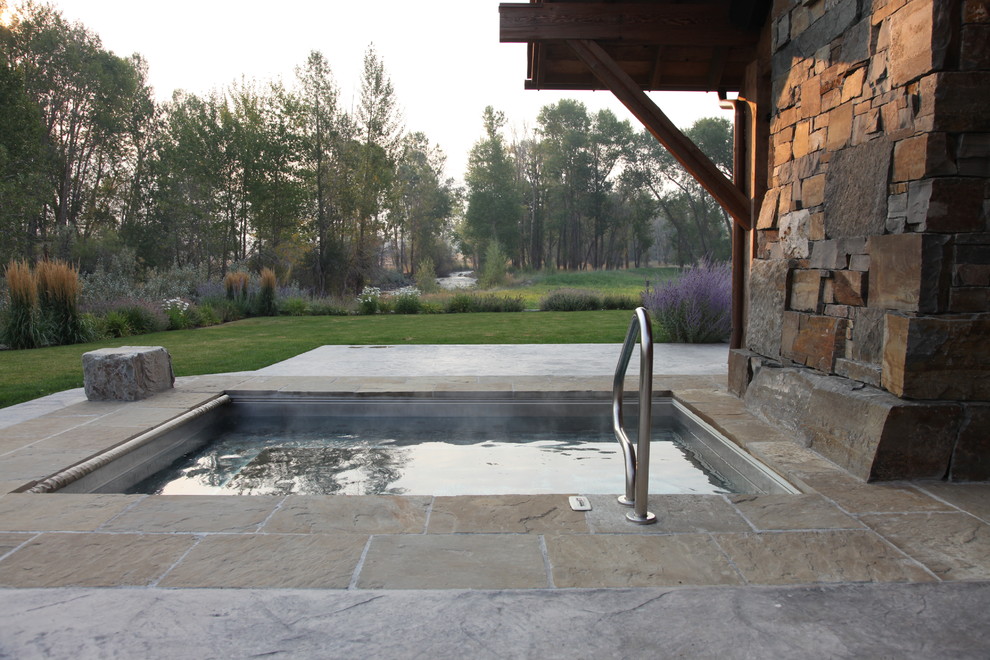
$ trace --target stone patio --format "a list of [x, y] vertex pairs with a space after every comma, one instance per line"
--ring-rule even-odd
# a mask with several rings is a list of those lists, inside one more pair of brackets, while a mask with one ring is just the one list
[[[611, 377], [587, 375], [360, 377], [300, 377], [254, 373], [183, 378], [173, 390], [142, 401], [119, 403], [78, 401], [0, 430], [0, 531], [0, 584], [10, 596], [56, 587], [71, 595], [77, 588], [135, 588], [172, 599], [173, 589], [204, 588], [242, 589], [254, 599], [256, 589], [338, 590], [393, 597], [397, 590], [507, 590], [511, 593], [627, 589], [794, 587], [804, 590], [870, 584], [939, 584], [990, 581], [990, 484], [904, 483], [866, 484], [748, 413], [740, 400], [728, 394], [723, 375], [654, 376], [655, 393], [673, 396], [802, 490], [798, 495], [653, 495], [650, 507], [660, 518], [654, 526], [631, 525], [612, 496], [591, 495], [592, 511], [571, 512], [566, 494], [439, 497], [333, 496], [240, 497], [37, 494], [12, 492], [181, 414], [224, 392], [320, 392], [366, 396], [400, 393], [407, 396], [441, 397], [483, 392], [486, 397], [552, 392], [576, 394], [611, 390]], [[0, 623], [3, 634], [30, 629], [23, 619], [16, 630]], [[981, 590], [975, 597], [990, 604], [990, 591]]]

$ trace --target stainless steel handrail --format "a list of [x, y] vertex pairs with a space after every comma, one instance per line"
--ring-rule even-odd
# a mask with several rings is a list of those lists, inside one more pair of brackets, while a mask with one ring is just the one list
[[[626, 478], [625, 495], [618, 498], [620, 503], [626, 506], [634, 507], [634, 511], [627, 514], [627, 520], [639, 524], [651, 524], [656, 522], [656, 516], [648, 511], [649, 459], [652, 419], [652, 394], [653, 348], [651, 323], [647, 310], [640, 306], [635, 311], [623, 344], [613, 383], [612, 402], [612, 418], [613, 430], [623, 452]], [[637, 448], [634, 448], [623, 427], [622, 405], [625, 376], [638, 334], [640, 341], [639, 411]]]

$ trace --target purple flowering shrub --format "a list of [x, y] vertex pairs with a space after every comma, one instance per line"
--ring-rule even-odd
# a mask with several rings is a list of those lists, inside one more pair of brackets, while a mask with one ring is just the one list
[[643, 304], [651, 314], [655, 329], [659, 331], [657, 341], [680, 343], [708, 343], [724, 341], [731, 332], [731, 272], [729, 264], [706, 262], [685, 271], [677, 277], [643, 293]]

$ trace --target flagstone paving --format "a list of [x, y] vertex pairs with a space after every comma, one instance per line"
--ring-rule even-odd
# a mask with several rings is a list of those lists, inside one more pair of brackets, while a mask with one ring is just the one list
[[[633, 610], [652, 611], [656, 602], [674, 602], [668, 589], [702, 588], [717, 596], [704, 610], [740, 599], [816, 599], [815, 616], [830, 617], [835, 630], [852, 625], [849, 611], [872, 613], [854, 617], [857, 630], [875, 627], [884, 651], [937, 636], [945, 649], [984, 650], [964, 625], [966, 611], [985, 606], [990, 590], [966, 589], [966, 583], [990, 583], [990, 484], [906, 483], [866, 484], [749, 414], [727, 391], [722, 374], [655, 375], [654, 392], [673, 396], [803, 491], [795, 495], [653, 495], [649, 503], [659, 522], [651, 527], [629, 524], [614, 496], [590, 495], [591, 511], [571, 511], [566, 495], [428, 496], [166, 496], [16, 492], [58, 471], [114, 447], [225, 392], [276, 393], [312, 392], [359, 396], [460, 397], [581, 396], [611, 391], [612, 377], [593, 373], [408, 376], [351, 373], [330, 377], [262, 372], [182, 378], [174, 390], [134, 403], [88, 402], [66, 392], [55, 406], [40, 401], [0, 418], [0, 563], [0, 585], [15, 611], [21, 596], [68, 619], [59, 656], [72, 657], [85, 645], [75, 633], [96, 621], [89, 603], [108, 588], [127, 596], [115, 600], [122, 614], [130, 601], [148, 613], [164, 602], [163, 620], [191, 627], [179, 603], [186, 593], [197, 593], [188, 616], [211, 604], [215, 588], [262, 604], [266, 592], [285, 602], [283, 594], [369, 594], [368, 598], [339, 604], [340, 612], [372, 602], [395, 603], [407, 618], [420, 610], [395, 595], [415, 592], [425, 608], [468, 602], [460, 593], [503, 594], [506, 602], [545, 606], [520, 594], [574, 594], [586, 604], [615, 591], [614, 618], [635, 593], [644, 594]], [[915, 617], [926, 608], [914, 595], [932, 603], [959, 602], [954, 615], [928, 622], [923, 636], [887, 624], [886, 601]], [[783, 640], [771, 607], [749, 612], [742, 634], [760, 619]], [[3, 630], [13, 639], [32, 634], [34, 618], [19, 616]], [[208, 610], [214, 615], [252, 621], [241, 599], [227, 597], [233, 608]], [[260, 624], [253, 649], [265, 647], [261, 631], [286, 624], [281, 620]], [[664, 617], [688, 612], [696, 601], [686, 600]], [[153, 624], [131, 633], [137, 639], [155, 636]], [[133, 600], [141, 593], [159, 594], [145, 604]], [[64, 592], [67, 598], [49, 603], [50, 592]], [[454, 610], [464, 619], [480, 623], [469, 611]], [[955, 637], [937, 634], [938, 627], [957, 630]], [[572, 637], [593, 645], [595, 633]], [[953, 591], [920, 591], [934, 584]], [[896, 584], [914, 591], [889, 591]], [[575, 603], [575, 616], [588, 611]], [[449, 604], [439, 593], [455, 594]]]
[[[8, 493], [0, 498], [0, 587], [61, 587], [78, 586], [387, 589], [547, 589], [697, 585], [762, 585], [990, 580], [990, 527], [987, 484], [904, 483], [867, 485], [753, 417], [726, 390], [720, 376], [684, 377], [657, 376], [656, 388], [672, 394], [803, 489], [799, 495], [663, 495], [650, 498], [659, 523], [648, 527], [630, 524], [613, 496], [591, 495], [592, 511], [572, 512], [566, 494], [433, 497], [292, 495], [281, 497], [101, 495]], [[312, 392], [313, 377], [247, 375], [194, 379], [152, 399], [131, 403], [79, 402], [0, 430], [0, 480], [10, 492], [117, 444], [226, 391]], [[555, 380], [553, 376], [425, 378], [349, 377], [325, 390], [368, 396], [385, 392], [428, 397], [475, 393], [554, 392], [574, 396], [611, 389], [610, 379], [587, 376]]]

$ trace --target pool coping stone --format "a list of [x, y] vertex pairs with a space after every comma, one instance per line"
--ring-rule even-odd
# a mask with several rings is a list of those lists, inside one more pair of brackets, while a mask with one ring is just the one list
[[[740, 650], [759, 648], [761, 657], [792, 656], [796, 648], [847, 657], [878, 650], [901, 657], [928, 657], [921, 649], [955, 657], [986, 657], [988, 646], [980, 618], [990, 604], [990, 483], [911, 482], [867, 484], [753, 416], [727, 391], [725, 375], [654, 376], [655, 391], [672, 396], [800, 488], [801, 495], [650, 496], [661, 524], [637, 527], [611, 515], [624, 512], [609, 496], [592, 496], [593, 511], [579, 515], [564, 509], [567, 497], [505, 497], [285, 496], [241, 506], [222, 496], [202, 501], [139, 495], [84, 495], [8, 493], [38, 478], [38, 470], [4, 471], [33, 455], [63, 466], [147, 431], [152, 421], [177, 415], [224, 392], [284, 394], [319, 391], [361, 396], [483, 397], [608, 395], [612, 378], [600, 376], [339, 377], [316, 391], [313, 377], [243, 373], [179, 378], [174, 391], [137, 402], [97, 404], [65, 392], [51, 408], [41, 401], [0, 422], [0, 523], [0, 650], [35, 648], [40, 630], [47, 631], [50, 657], [85, 657], [161, 639], [162, 655], [211, 649], [262, 651], [275, 648], [314, 649], [318, 639], [344, 656], [350, 648], [377, 649], [390, 657], [411, 657], [430, 647], [439, 657], [453, 640], [484, 639], [500, 657], [525, 657], [543, 648], [548, 658], [609, 648], [595, 657], [624, 657], [651, 646], [682, 654], [698, 648], [730, 657], [747, 657]], [[400, 617], [401, 648], [369, 629], [368, 613]], [[602, 640], [603, 621], [620, 622], [626, 638]], [[515, 609], [530, 635], [506, 636]], [[263, 566], [282, 544], [290, 558]], [[217, 646], [217, 625], [226, 625], [227, 647]], [[429, 570], [409, 571], [413, 559], [427, 561]], [[460, 556], [462, 567], [433, 559]], [[108, 635], [126, 619], [128, 634]], [[460, 620], [459, 631], [443, 627], [443, 620]], [[732, 642], [715, 637], [716, 632], [739, 637]]]
[[[391, 498], [384, 496], [287, 496], [248, 501], [220, 496], [29, 495], [11, 494], [0, 497], [0, 533], [36, 532], [41, 536], [0, 556], [0, 573], [27, 557], [47, 535], [86, 532], [93, 534], [132, 534], [152, 539], [176, 534], [211, 535], [362, 534], [373, 549], [391, 535], [466, 536], [521, 534], [586, 543], [585, 537], [597, 536], [616, 553], [628, 553], [629, 537], [640, 536], [648, 540], [635, 543], [666, 543], [657, 537], [699, 534], [731, 540], [742, 534], [760, 540], [771, 556], [793, 553], [808, 557], [844, 553], [881, 566], [869, 575], [856, 574], [847, 581], [930, 580], [939, 575], [990, 580], [990, 523], [967, 512], [965, 502], [980, 503], [980, 497], [962, 497], [957, 504], [924, 491], [924, 484], [865, 484], [809, 449], [794, 444], [751, 414], [725, 388], [723, 377], [687, 376], [684, 391], [676, 388], [677, 378], [656, 377], [659, 395], [670, 394], [698, 415], [715, 422], [732, 441], [799, 486], [802, 496], [651, 495], [651, 507], [661, 519], [657, 526], [630, 525], [612, 496], [591, 496], [593, 510], [578, 514], [566, 508], [567, 495]], [[70, 462], [100, 451], [101, 427], [118, 444], [122, 435], [137, 435], [223, 393], [279, 396], [311, 390], [311, 376], [298, 382], [288, 375], [260, 380], [239, 376], [180, 382], [174, 391], [141, 401], [110, 404], [77, 403], [0, 431], [0, 440], [24, 440], [24, 447], [8, 451], [4, 464], [14, 468], [35, 455], [46, 459], [46, 470], [53, 470], [52, 457], [62, 455]], [[489, 391], [476, 389], [484, 378], [416, 379], [416, 384], [447, 388], [404, 391], [401, 378], [350, 378], [340, 392], [367, 396], [489, 396]], [[496, 380], [507, 386], [495, 396], [522, 397], [537, 391], [542, 396], [607, 397], [612, 385], [607, 379], [524, 377]], [[950, 552], [938, 549], [935, 537], [924, 531], [928, 513], [953, 513], [968, 522], [976, 546]], [[584, 587], [602, 586], [594, 566], [583, 570], [587, 581], [559, 577], [552, 556], [546, 562], [545, 583]], [[905, 541], [903, 527], [891, 524], [884, 514], [915, 514], [921, 526]], [[59, 438], [75, 429], [87, 429], [76, 450], [55, 449]], [[749, 572], [740, 583], [777, 584], [780, 576]], [[813, 583], [838, 580], [844, 574], [810, 572], [797, 579]], [[870, 537], [870, 550], [850, 546], [849, 538]], [[383, 580], [362, 581], [360, 565], [353, 584], [392, 584]], [[196, 562], [197, 552], [178, 558], [178, 565]], [[789, 549], [779, 545], [784, 531], [796, 545]], [[479, 588], [511, 588], [519, 584], [470, 585]], [[422, 577], [419, 588], [435, 588], [438, 583]], [[7, 467], [0, 470], [4, 482], [16, 481]], [[20, 429], [21, 424], [41, 433], [41, 440]], [[21, 484], [22, 488], [42, 476], [34, 472]], [[31, 580], [19, 577], [12, 584], [31, 586]], [[874, 544], [881, 544], [890, 552], [876, 554]], [[946, 487], [934, 483], [934, 492], [945, 493]], [[60, 512], [53, 502], [69, 504]], [[734, 552], [722, 548], [730, 562]], [[64, 578], [62, 587], [77, 583]]]

